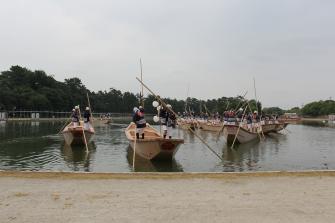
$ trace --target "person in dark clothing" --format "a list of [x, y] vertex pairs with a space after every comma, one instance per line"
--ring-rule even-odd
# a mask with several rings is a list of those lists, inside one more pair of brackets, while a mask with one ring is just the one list
[[169, 113], [168, 115], [167, 109], [162, 106], [161, 105], [159, 112], [159, 114], [160, 122], [163, 134], [163, 138], [166, 138], [167, 134], [168, 117]]
[[[172, 137], [172, 128], [175, 128], [176, 124], [176, 117], [172, 111], [169, 111], [167, 113], [167, 133], [164, 137], [165, 139], [166, 135], [169, 137], [170, 140]], [[167, 104], [168, 110], [171, 110], [172, 108], [172, 106], [168, 104], [168, 106]]]
[[90, 127], [91, 115], [89, 107], [86, 107], [83, 117], [84, 117], [84, 127], [85, 129], [89, 129]]
[[236, 114], [236, 117], [241, 120], [243, 115], [243, 110], [241, 107]]
[[141, 133], [142, 139], [144, 139], [144, 129], [146, 126], [146, 121], [144, 115], [144, 111], [143, 107], [140, 106], [139, 109], [135, 107], [134, 110], [133, 121], [136, 125], [136, 136], [138, 140]]
[[74, 106], [76, 107], [72, 110], [72, 114], [71, 117], [73, 126], [75, 127], [79, 126], [79, 108], [78, 106]]

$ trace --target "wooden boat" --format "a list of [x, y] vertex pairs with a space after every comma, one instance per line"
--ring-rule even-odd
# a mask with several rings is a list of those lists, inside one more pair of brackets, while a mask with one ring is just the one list
[[102, 127], [108, 125], [112, 123], [112, 119], [110, 118], [97, 118], [99, 119], [94, 119], [94, 127]]
[[186, 122], [185, 120], [179, 119], [177, 121], [178, 127], [184, 130], [189, 130], [187, 129], [191, 128], [191, 123]]
[[262, 129], [264, 134], [267, 134], [273, 132], [276, 128], [276, 124], [270, 124], [266, 123], [268, 124], [262, 124]]
[[280, 131], [284, 129], [289, 123], [287, 123], [276, 121], [268, 121], [263, 124], [262, 125], [262, 130], [264, 134], [273, 133], [279, 132]]
[[74, 127], [72, 123], [68, 124], [61, 133], [63, 134], [66, 144], [70, 146], [81, 145], [85, 145], [85, 141], [83, 133], [84, 132], [86, 138], [87, 143], [89, 143], [95, 133], [95, 131], [91, 124], [89, 129], [84, 129], [84, 131], [83, 130], [84, 126], [82, 125], [84, 124], [81, 120], [80, 125], [81, 126]]
[[207, 123], [201, 122], [203, 123], [199, 123], [201, 128], [202, 129], [206, 131], [210, 131], [217, 132], [221, 131], [224, 124], [222, 122], [218, 123], [214, 123], [206, 122]]
[[276, 127], [274, 132], [278, 132], [286, 128], [289, 123], [280, 122], [276, 124]]
[[[184, 143], [184, 139], [166, 139], [162, 138], [159, 132], [151, 126], [147, 125], [148, 126], [144, 129], [145, 139], [136, 139], [136, 155], [149, 160], [172, 160], [172, 159], [178, 150], [180, 144]], [[134, 146], [136, 134], [135, 131], [136, 126], [135, 123], [132, 123], [126, 128], [125, 133], [130, 143], [131, 148], [134, 150]]]
[[251, 141], [259, 139], [259, 133], [257, 132], [253, 132], [249, 130], [244, 126], [241, 126], [239, 129], [239, 125], [233, 124], [235, 125], [229, 124], [224, 126], [223, 134], [226, 139], [227, 144], [230, 145], [232, 144], [236, 136], [236, 139], [235, 143], [238, 144], [242, 144], [247, 143]]

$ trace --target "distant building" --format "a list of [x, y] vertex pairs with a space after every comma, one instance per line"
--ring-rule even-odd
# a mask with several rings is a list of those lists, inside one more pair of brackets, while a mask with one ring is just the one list
[[7, 112], [0, 112], [0, 121], [6, 120], [8, 117], [8, 116]]
[[301, 117], [296, 113], [284, 113], [284, 115], [283, 115], [278, 119], [281, 121], [286, 123], [290, 123], [295, 124], [299, 122], [300, 120], [301, 122]]
[[300, 118], [297, 113], [284, 113], [283, 117], [289, 119], [299, 119]]

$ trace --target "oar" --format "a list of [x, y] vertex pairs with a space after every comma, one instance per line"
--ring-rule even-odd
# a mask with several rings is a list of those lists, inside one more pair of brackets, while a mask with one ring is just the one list
[[134, 139], [134, 146], [133, 150], [134, 148], [133, 155], [133, 170], [135, 173], [135, 165], [136, 151], [137, 138], [136, 134], [137, 130], [137, 127], [135, 123]]
[[72, 113], [71, 116], [70, 116], [68, 121], [65, 122], [65, 123], [59, 131], [58, 134], [60, 134], [63, 130], [69, 123], [71, 121]]
[[90, 100], [88, 94], [88, 92], [86, 92], [88, 103], [89, 108], [91, 116], [92, 116], [92, 119], [90, 120], [92, 124], [92, 126], [94, 126], [93, 119], [94, 121], [93, 114], [91, 108]]
[[207, 108], [206, 104], [204, 104], [204, 107], [209, 116], [212, 116], [208, 109]]
[[234, 147], [234, 145], [236, 141], [238, 135], [241, 127], [241, 123], [243, 123], [245, 115], [245, 113], [247, 109], [247, 107], [245, 107], [242, 117], [242, 119], [240, 123], [239, 122], [239, 126], [237, 132], [233, 141], [233, 143], [231, 147], [232, 150]]
[[[167, 107], [166, 103], [159, 97], [148, 87], [137, 77], [136, 78], [151, 94], [158, 100], [159, 100], [162, 105], [167, 109], [174, 114], [176, 118], [179, 118], [178, 114], [171, 109], [172, 108]], [[222, 161], [223, 161], [222, 157], [220, 157], [218, 153], [217, 153], [206, 143], [204, 139], [198, 135], [189, 127], [188, 126], [188, 130], [192, 132], [206, 147]]]
[[[236, 112], [240, 107], [239, 106], [242, 104], [240, 103], [244, 103], [242, 102], [246, 100], [245, 97], [247, 95], [248, 91], [246, 91], [244, 95], [241, 97], [245, 99], [244, 100], [240, 101], [238, 105], [236, 107], [234, 111]], [[241, 107], [245, 107], [243, 105]], [[226, 108], [226, 110], [227, 110], [227, 109]]]
[[[88, 147], [88, 146], [85, 133], [84, 128], [84, 124], [82, 127], [82, 131], [84, 139], [86, 150], [87, 154], [89, 152]], [[80, 119], [81, 121], [81, 113], [79, 108], [79, 113]], [[79, 122], [79, 127], [80, 125], [80, 120]]]

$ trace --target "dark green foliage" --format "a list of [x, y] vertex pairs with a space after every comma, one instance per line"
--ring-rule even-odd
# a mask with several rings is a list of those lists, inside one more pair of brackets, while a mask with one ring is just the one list
[[[135, 94], [130, 92], [122, 92], [116, 89], [111, 88], [107, 91], [90, 92], [80, 79], [75, 77], [67, 79], [63, 82], [56, 81], [52, 76], [48, 76], [44, 71], [31, 71], [25, 68], [18, 66], [13, 66], [7, 71], [3, 71], [0, 76], [0, 110], [22, 110], [67, 111], [71, 111], [75, 105], [79, 105], [83, 107], [88, 105], [86, 95], [88, 92], [94, 112], [104, 112], [131, 113], [134, 106], [139, 106], [139, 94]], [[226, 110], [235, 110], [246, 104], [242, 97], [222, 97], [218, 99], [213, 99], [205, 101], [194, 98], [188, 98], [187, 103], [183, 100], [172, 99], [168, 98], [163, 100], [168, 104], [171, 104], [176, 112], [192, 111], [197, 113], [202, 112], [206, 112], [205, 106], [210, 113], [218, 112], [222, 114]], [[149, 95], [144, 101], [146, 112], [153, 114], [157, 112], [155, 108], [153, 108], [152, 103], [155, 99], [153, 95]], [[252, 110], [257, 110], [254, 99], [249, 102]], [[259, 110], [261, 109], [261, 104], [258, 102]]]
[[294, 107], [286, 111], [288, 113], [295, 113], [299, 115], [301, 115], [301, 109], [298, 107]]
[[301, 110], [302, 115], [306, 116], [310, 116], [314, 117], [327, 115], [331, 114], [335, 114], [335, 101], [331, 100], [325, 100], [327, 101], [323, 101], [313, 102], [305, 105]]
[[285, 111], [278, 107], [270, 107], [268, 108], [264, 108], [263, 110], [263, 114], [268, 115], [282, 115], [286, 112]]

